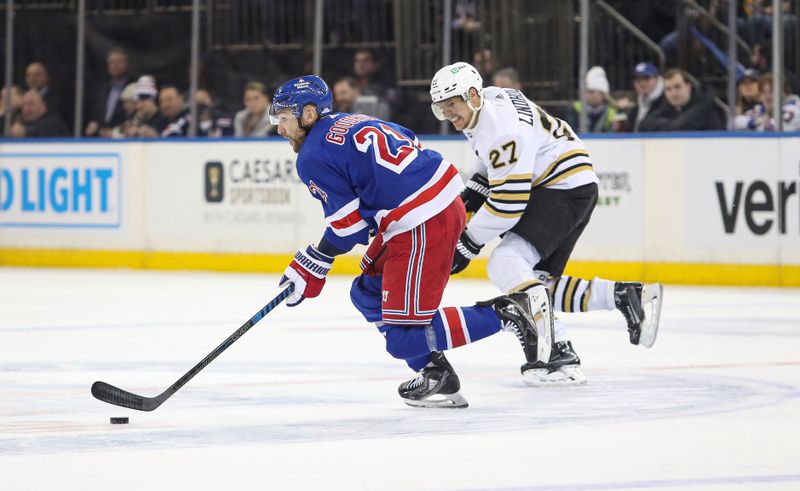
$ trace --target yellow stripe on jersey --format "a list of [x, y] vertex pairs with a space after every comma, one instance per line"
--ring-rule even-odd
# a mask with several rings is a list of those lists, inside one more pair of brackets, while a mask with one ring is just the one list
[[512, 193], [507, 192], [501, 193], [494, 193], [490, 192], [488, 199], [499, 202], [508, 203], [525, 203], [529, 200], [530, 196], [530, 192], [526, 192]]
[[580, 280], [577, 278], [569, 277], [566, 289], [563, 295], [563, 301], [562, 310], [565, 312], [573, 312], [573, 297], [575, 289], [577, 285]]
[[564, 153], [560, 155], [554, 162], [550, 164], [540, 176], [533, 182], [532, 186], [536, 186], [549, 177], [560, 164], [574, 157], [578, 156], [582, 156], [589, 157], [588, 153], [584, 150], [580, 149], [576, 149]]
[[533, 176], [531, 172], [527, 174], [511, 174], [507, 176], [503, 179], [497, 180], [489, 180], [489, 187], [495, 187], [500, 186], [506, 183], [530, 183]]
[[541, 281], [537, 279], [525, 282], [510, 289], [507, 293], [510, 294], [527, 290], [527, 289], [537, 285], [544, 285]]
[[544, 185], [544, 187], [548, 187], [552, 186], [561, 181], [579, 172], [586, 171], [593, 171], [593, 167], [590, 163], [585, 163], [576, 166], [567, 171], [560, 175], [548, 181]]
[[498, 217], [503, 218], [518, 218], [522, 216], [524, 210], [516, 212], [505, 212], [494, 207], [487, 201], [483, 206], [489, 213]]

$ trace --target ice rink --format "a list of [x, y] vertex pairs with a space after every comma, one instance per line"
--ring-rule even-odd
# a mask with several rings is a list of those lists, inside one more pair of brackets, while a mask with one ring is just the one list
[[[0, 268], [0, 490], [35, 490], [513, 490], [800, 490], [800, 293], [797, 289], [713, 288], [666, 286], [661, 331], [652, 351], [629, 345], [622, 314], [611, 312], [564, 315], [589, 382], [585, 387], [535, 390], [524, 385], [518, 369], [524, 358], [515, 337], [505, 332], [447, 354], [460, 376], [469, 409], [417, 409], [405, 406], [396, 395], [396, 386], [412, 375], [405, 365], [385, 354], [382, 337], [349, 305], [349, 277], [333, 276], [321, 296], [294, 308], [278, 307], [156, 411], [147, 413], [118, 408], [93, 399], [88, 389], [96, 379], [151, 397], [164, 390], [261, 308], [275, 291], [277, 276], [134, 271]], [[446, 293], [444, 305], [467, 305], [496, 295], [488, 281], [453, 280]], [[112, 416], [130, 416], [130, 425], [109, 425]]]

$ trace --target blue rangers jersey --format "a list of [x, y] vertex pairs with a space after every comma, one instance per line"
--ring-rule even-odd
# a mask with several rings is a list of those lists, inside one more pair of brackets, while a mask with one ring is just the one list
[[348, 251], [357, 243], [367, 244], [371, 228], [382, 235], [385, 242], [400, 233], [410, 230], [442, 211], [458, 197], [464, 185], [456, 168], [435, 151], [422, 148], [414, 133], [399, 125], [359, 114], [334, 113], [321, 119], [310, 130], [300, 150], [296, 165], [298, 175], [314, 197], [321, 202], [327, 222], [324, 239], [339, 250]]

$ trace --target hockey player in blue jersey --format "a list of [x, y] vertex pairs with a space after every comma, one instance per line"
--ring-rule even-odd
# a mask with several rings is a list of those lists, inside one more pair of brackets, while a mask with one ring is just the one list
[[400, 385], [399, 394], [405, 403], [419, 407], [467, 407], [457, 376], [442, 352], [481, 339], [504, 329], [514, 333], [521, 339], [542, 337], [547, 341], [538, 343], [548, 353], [539, 353], [543, 357], [549, 356], [552, 333], [544, 328], [549, 324], [533, 317], [530, 297], [525, 294], [503, 296], [468, 307], [438, 307], [449, 276], [454, 251], [465, 222], [465, 208], [459, 195], [464, 185], [456, 169], [436, 152], [422, 147], [413, 132], [399, 125], [358, 114], [333, 113], [331, 92], [321, 78], [310, 75], [287, 81], [276, 91], [270, 113], [279, 134], [288, 140], [297, 154], [297, 173], [313, 197], [320, 201], [327, 225], [319, 242], [299, 250], [281, 278], [281, 284], [294, 283], [296, 292], [286, 302], [290, 306], [319, 295], [336, 256], [350, 251], [356, 244], [368, 244], [371, 232], [375, 235], [361, 263], [364, 272], [353, 281], [350, 297], [357, 309], [385, 335], [387, 351], [419, 373], [417, 377]]

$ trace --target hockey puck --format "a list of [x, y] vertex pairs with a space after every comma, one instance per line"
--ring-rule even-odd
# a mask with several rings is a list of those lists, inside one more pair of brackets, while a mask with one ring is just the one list
[[110, 419], [110, 423], [113, 424], [128, 424], [129, 422], [129, 418], [127, 417], [111, 417]]

